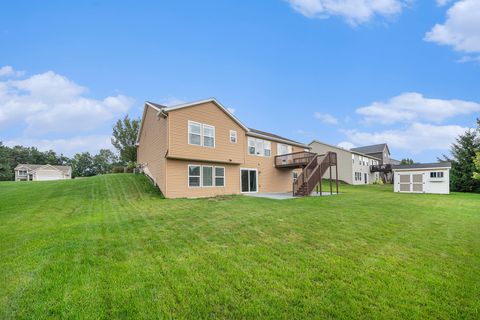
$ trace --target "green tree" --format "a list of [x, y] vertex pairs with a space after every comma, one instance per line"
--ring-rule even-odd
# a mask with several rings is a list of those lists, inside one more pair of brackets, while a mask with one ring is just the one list
[[140, 119], [132, 120], [126, 115], [123, 120], [118, 120], [113, 129], [113, 136], [111, 140], [112, 144], [119, 152], [120, 156], [120, 160], [125, 163], [132, 163], [136, 162], [137, 155], [136, 142], [137, 136], [139, 129], [140, 123]]
[[118, 162], [118, 158], [111, 150], [107, 149], [101, 149], [98, 154], [93, 157], [93, 165], [96, 173], [99, 174], [103, 174], [110, 173], [112, 169], [113, 164], [117, 163]]
[[452, 163], [450, 178], [451, 188], [453, 191], [468, 192], [480, 192], [480, 181], [473, 178], [475, 169], [476, 171], [474, 160], [477, 151], [480, 150], [480, 139], [479, 135], [480, 131], [480, 119], [477, 119], [478, 126], [476, 130], [469, 130], [462, 135], [459, 136], [453, 144], [451, 148], [451, 152], [452, 158], [445, 156], [440, 160], [449, 161]]
[[13, 168], [11, 168], [10, 157], [10, 148], [4, 146], [2, 142], [0, 140], [0, 181], [4, 181], [13, 180], [14, 175]]
[[400, 164], [403, 165], [414, 164], [414, 163], [413, 159], [407, 158], [405, 158], [401, 160]]
[[476, 171], [474, 173], [473, 178], [477, 180], [480, 180], [480, 152], [479, 150], [476, 154], [476, 157], [474, 158], [474, 162], [476, 169]]
[[11, 147], [4, 146], [0, 141], [0, 180], [13, 180], [14, 176], [14, 169], [19, 163], [32, 164], [43, 164], [62, 165], [67, 163], [69, 159], [62, 155], [58, 155], [52, 150], [43, 152], [34, 147], [15, 146], [10, 148]]
[[93, 158], [89, 152], [79, 153], [75, 154], [70, 163], [72, 167], [72, 173], [73, 177], [84, 177], [93, 176], [97, 174], [94, 165]]

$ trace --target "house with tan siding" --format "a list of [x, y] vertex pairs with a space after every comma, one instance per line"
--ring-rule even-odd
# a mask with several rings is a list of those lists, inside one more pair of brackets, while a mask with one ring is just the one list
[[[137, 140], [137, 163], [143, 167], [144, 173], [149, 176], [167, 198], [190, 197], [207, 197], [221, 195], [264, 192], [262, 193], [292, 192], [294, 188], [298, 194], [310, 192], [314, 183], [311, 179], [307, 188], [306, 181], [297, 182], [297, 188], [293, 184], [294, 180], [307, 164], [312, 162], [314, 154], [309, 152], [310, 147], [302, 143], [273, 134], [247, 127], [241, 121], [219, 102], [214, 98], [168, 107], [150, 102], [145, 103], [141, 124]], [[316, 157], [312, 167], [319, 168]]]

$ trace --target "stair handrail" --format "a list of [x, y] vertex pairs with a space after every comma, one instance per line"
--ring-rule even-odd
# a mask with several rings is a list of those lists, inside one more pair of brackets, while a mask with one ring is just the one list
[[327, 152], [326, 154], [316, 155], [304, 168], [302, 172], [292, 184], [292, 191], [294, 196], [298, 194], [299, 189], [303, 186], [305, 190], [304, 191], [305, 194], [310, 194], [318, 183], [321, 183], [323, 176], [329, 167], [337, 164], [337, 156], [335, 152]]
[[316, 164], [317, 159], [318, 155], [316, 153], [309, 162], [304, 168], [301, 173], [293, 183], [293, 191], [292, 189], [293, 195], [297, 195], [296, 194], [302, 185], [304, 184], [307, 177], [306, 176], [306, 172], [314, 163]]
[[336, 153], [332, 152], [327, 152], [326, 154], [318, 156], [318, 158], [322, 157], [321, 161], [318, 161], [318, 164], [309, 176], [307, 180], [306, 187], [306, 194], [310, 194], [318, 183], [321, 183], [323, 176], [327, 170], [332, 164], [336, 164]]

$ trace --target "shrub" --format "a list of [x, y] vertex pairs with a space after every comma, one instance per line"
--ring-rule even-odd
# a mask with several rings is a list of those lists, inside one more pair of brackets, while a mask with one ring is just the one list
[[113, 166], [112, 169], [112, 173], [124, 173], [124, 167], [122, 166]]

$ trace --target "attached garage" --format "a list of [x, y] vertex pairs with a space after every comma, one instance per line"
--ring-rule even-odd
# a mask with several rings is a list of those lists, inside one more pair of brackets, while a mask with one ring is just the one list
[[445, 194], [450, 194], [449, 181], [449, 174], [451, 166], [450, 162], [443, 162], [441, 163], [413, 164], [409, 165], [394, 165], [392, 168], [394, 175], [394, 192], [413, 193], [422, 193]]
[[15, 181], [43, 181], [58, 180], [71, 179], [72, 169], [70, 166], [56, 165], [52, 165], [48, 164], [44, 165], [30, 164], [19, 164], [15, 169]]

